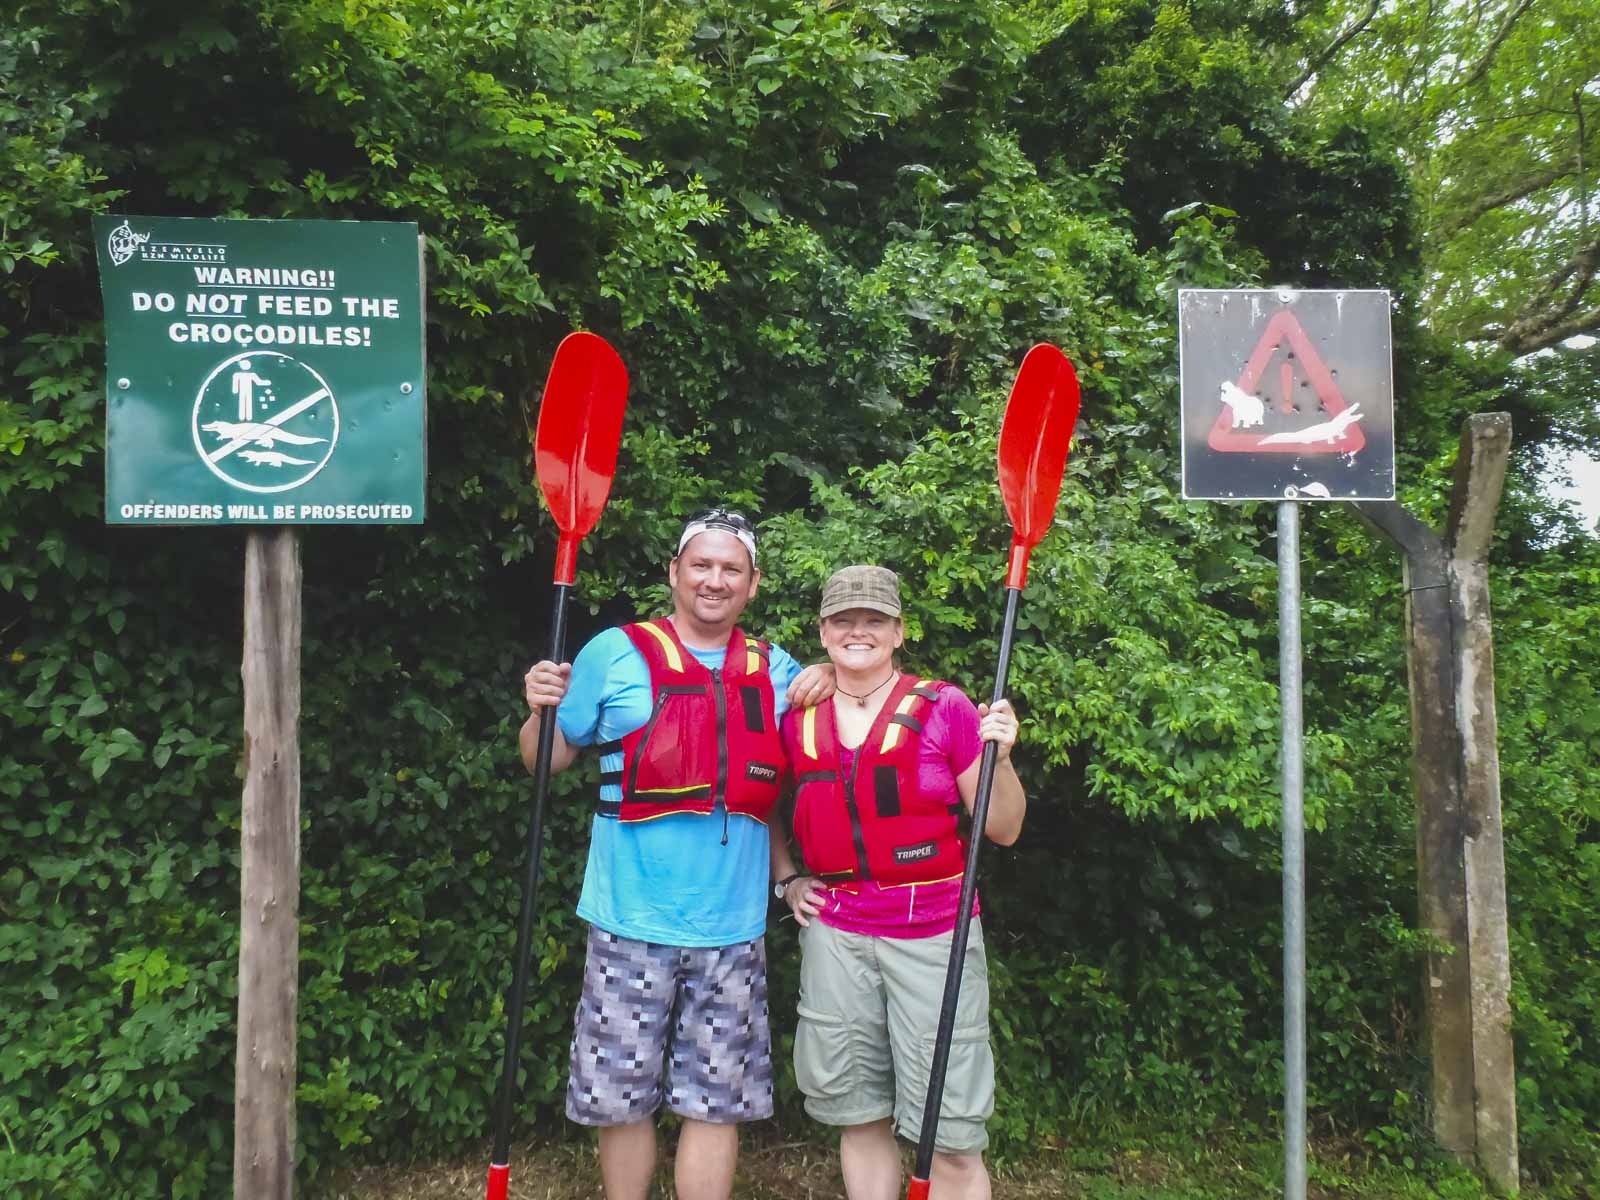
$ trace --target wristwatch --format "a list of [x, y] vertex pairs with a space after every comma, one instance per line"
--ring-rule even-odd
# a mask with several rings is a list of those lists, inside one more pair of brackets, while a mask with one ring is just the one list
[[802, 877], [802, 873], [796, 872], [782, 878], [776, 881], [773, 886], [774, 897], [780, 900], [785, 899], [787, 886], [795, 880]]

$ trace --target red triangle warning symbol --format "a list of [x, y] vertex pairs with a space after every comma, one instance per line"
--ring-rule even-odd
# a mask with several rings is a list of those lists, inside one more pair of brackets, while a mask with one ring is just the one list
[[[1335, 380], [1292, 311], [1280, 310], [1269, 321], [1235, 386], [1224, 383], [1224, 396], [1233, 388], [1237, 403], [1223, 403], [1207, 440], [1211, 449], [1221, 452], [1280, 453], [1300, 455], [1355, 454], [1367, 444], [1360, 426], [1359, 404], [1348, 406]], [[1260, 430], [1269, 401], [1257, 394], [1270, 361], [1286, 342], [1289, 353], [1279, 365], [1279, 401], [1282, 412], [1293, 412], [1292, 391], [1297, 362], [1321, 403], [1321, 420], [1299, 428], [1265, 432]]]

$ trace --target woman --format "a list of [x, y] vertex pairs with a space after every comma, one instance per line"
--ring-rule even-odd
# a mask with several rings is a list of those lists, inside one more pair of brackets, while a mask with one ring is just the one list
[[[820, 607], [821, 642], [836, 670], [837, 692], [816, 707], [788, 712], [781, 728], [796, 790], [794, 830], [806, 871], [797, 870], [784, 836], [772, 838], [774, 889], [801, 925], [802, 982], [795, 1050], [797, 1078], [812, 1117], [841, 1128], [841, 1170], [849, 1200], [896, 1200], [901, 1195], [899, 1137], [918, 1140], [945, 974], [957, 917], [966, 850], [958, 811], [972, 812], [983, 740], [996, 743], [999, 756], [985, 832], [991, 840], [1009, 846], [1020, 833], [1027, 801], [1009, 757], [1019, 728], [1009, 703], [976, 707], [957, 687], [900, 673], [894, 655], [904, 640], [897, 576], [881, 566], [850, 566], [829, 578]], [[993, 1101], [993, 1059], [989, 1043], [987, 970], [980, 924], [973, 920], [930, 1175], [933, 1200], [987, 1200], [990, 1186], [982, 1158]]]

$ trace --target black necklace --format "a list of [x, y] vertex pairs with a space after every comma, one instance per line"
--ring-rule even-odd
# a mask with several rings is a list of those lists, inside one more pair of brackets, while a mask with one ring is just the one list
[[897, 676], [899, 672], [895, 671], [881, 683], [863, 694], [850, 693], [841, 687], [836, 687], [838, 694], [848, 697], [856, 701], [859, 707], [865, 707], [869, 698], [884, 687], [891, 683]]

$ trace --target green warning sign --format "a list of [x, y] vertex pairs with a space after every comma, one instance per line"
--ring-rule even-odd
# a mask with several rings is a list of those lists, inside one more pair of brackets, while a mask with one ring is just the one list
[[93, 219], [105, 309], [107, 352], [106, 521], [116, 524], [421, 523], [424, 516], [426, 462], [422, 262], [417, 227], [412, 223], [230, 220], [115, 216]]

